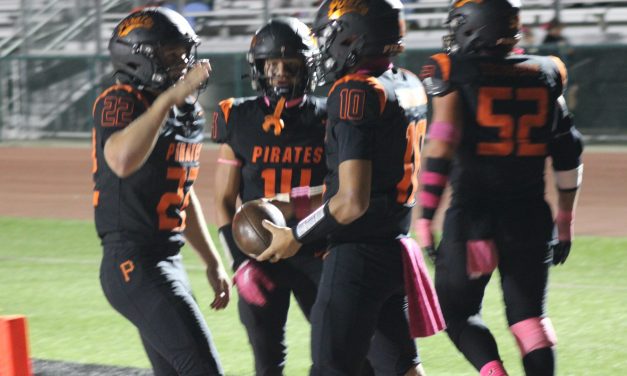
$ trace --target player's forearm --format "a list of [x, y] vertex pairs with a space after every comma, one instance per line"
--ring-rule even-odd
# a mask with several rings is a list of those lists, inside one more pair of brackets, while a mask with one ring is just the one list
[[189, 243], [199, 255], [207, 267], [216, 267], [221, 262], [215, 245], [209, 233], [200, 202], [193, 191], [190, 194], [190, 204], [186, 210], [187, 216], [186, 220], [187, 224], [185, 231], [186, 238]]
[[579, 190], [571, 191], [566, 192], [558, 190], [558, 211], [573, 212], [575, 208]]
[[338, 223], [345, 225], [351, 223], [364, 215], [369, 206], [370, 202], [372, 171], [372, 163], [367, 160], [347, 160], [340, 163], [339, 168], [339, 187], [338, 191], [328, 202], [329, 211]]
[[340, 224], [345, 225], [350, 224], [365, 214], [369, 205], [369, 197], [364, 198], [355, 192], [345, 192], [342, 194], [338, 193], [329, 200], [329, 210], [331, 214]]
[[106, 161], [109, 166], [118, 177], [124, 178], [130, 175], [136, 171], [143, 165], [154, 148], [160, 130], [166, 119], [172, 104], [168, 97], [161, 95], [148, 109], [148, 110], [136, 119], [126, 128], [112, 135], [105, 144], [104, 153]]

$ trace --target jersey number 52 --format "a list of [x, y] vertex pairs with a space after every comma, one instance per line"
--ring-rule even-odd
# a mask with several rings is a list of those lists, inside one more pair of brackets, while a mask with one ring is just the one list
[[[546, 154], [546, 143], [531, 143], [530, 138], [531, 128], [539, 128], [547, 125], [548, 107], [549, 96], [546, 88], [538, 87], [523, 88], [501, 87], [480, 87], [478, 95], [477, 122], [479, 126], [497, 128], [500, 141], [494, 142], [477, 142], [477, 154], [487, 156], [508, 156], [514, 154], [518, 156], [542, 156]], [[532, 113], [527, 113], [517, 116], [507, 113], [496, 113], [494, 105], [499, 102], [513, 102], [514, 107], [521, 106], [521, 102], [536, 103], [536, 111]]]

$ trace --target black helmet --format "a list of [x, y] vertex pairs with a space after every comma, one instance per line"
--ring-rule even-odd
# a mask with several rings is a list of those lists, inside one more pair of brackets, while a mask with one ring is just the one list
[[[115, 71], [115, 76], [123, 82], [154, 90], [164, 90], [173, 84], [187, 68], [193, 64], [196, 52], [191, 50], [199, 45], [199, 39], [185, 18], [175, 11], [161, 7], [149, 7], [133, 13], [124, 18], [115, 28], [108, 46]], [[168, 63], [164, 54], [168, 47], [184, 47], [187, 53], [178, 61]], [[169, 71], [178, 68], [181, 72]]]
[[[251, 71], [252, 85], [253, 89], [261, 91], [270, 98], [275, 100], [282, 96], [288, 99], [297, 98], [312, 90], [316, 86], [315, 69], [315, 56], [317, 52], [309, 27], [297, 19], [292, 17], [272, 19], [257, 31], [252, 39], [247, 58]], [[297, 74], [301, 77], [293, 87], [285, 88], [271, 86], [265, 73], [265, 65], [266, 59], [277, 59], [280, 58], [295, 58], [301, 60], [303, 69]]]
[[448, 53], [472, 54], [482, 52], [488, 52], [498, 55], [505, 55], [510, 52], [513, 47], [521, 37], [519, 12], [521, 5], [520, 0], [455, 0], [451, 6], [446, 23], [449, 29], [449, 35], [444, 37], [444, 47]]
[[388, 57], [396, 55], [404, 50], [402, 40], [405, 30], [401, 0], [327, 0], [319, 7], [312, 31], [317, 38], [320, 51], [320, 59], [318, 65], [318, 71], [321, 81], [330, 82], [342, 76], [365, 57]]

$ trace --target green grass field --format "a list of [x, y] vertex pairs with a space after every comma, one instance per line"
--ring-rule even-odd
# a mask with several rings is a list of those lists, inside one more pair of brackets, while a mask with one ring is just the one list
[[[150, 367], [134, 328], [110, 307], [101, 292], [98, 275], [101, 251], [92, 222], [0, 218], [0, 315], [25, 314], [29, 321], [31, 355], [36, 358], [137, 367]], [[558, 375], [623, 375], [627, 365], [627, 239], [580, 237], [576, 241], [571, 257], [564, 266], [553, 269], [549, 299], [549, 312], [558, 333]], [[217, 312], [208, 309], [211, 299], [210, 290], [193, 250], [185, 249], [186, 263], [197, 298], [204, 311], [228, 375], [253, 375], [252, 359], [244, 329], [238, 319], [234, 300], [225, 311]], [[418, 342], [422, 357], [429, 375], [475, 375], [474, 371], [454, 348], [443, 333]], [[485, 320], [494, 331], [507, 367], [512, 375], [522, 375], [517, 349], [504, 321], [498, 278], [494, 278], [488, 290], [484, 310]], [[309, 327], [296, 307], [289, 315], [288, 338], [289, 357], [285, 374], [289, 376], [307, 375], [309, 363]]]

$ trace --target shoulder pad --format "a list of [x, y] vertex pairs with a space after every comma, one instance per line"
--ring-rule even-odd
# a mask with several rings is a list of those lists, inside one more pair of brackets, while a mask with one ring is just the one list
[[129, 85], [122, 84], [118, 84], [110, 87], [100, 94], [93, 104], [92, 113], [96, 126], [121, 128], [125, 127], [147, 110], [150, 105], [149, 101], [142, 92]]
[[399, 83], [395, 88], [396, 97], [401, 107], [406, 110], [416, 108], [426, 107], [428, 103], [427, 95], [421, 82], [415, 74], [405, 69], [399, 68], [398, 71], [403, 79]]
[[[352, 106], [340, 106], [340, 109], [346, 111], [340, 111], [340, 118], [350, 120], [359, 120], [364, 117], [364, 108], [359, 108], [360, 102], [365, 108], [372, 109], [377, 109], [379, 115], [383, 113], [387, 99], [387, 94], [385, 89], [381, 83], [373, 76], [362, 74], [349, 74], [336, 81], [330, 90], [328, 96], [329, 102], [333, 101], [332, 97], [340, 96], [339, 100], [348, 101]], [[342, 92], [346, 92], [346, 97], [343, 98]], [[328, 102], [327, 106], [330, 107], [332, 104]]]
[[419, 76], [428, 94], [432, 96], [443, 96], [450, 92], [452, 89], [450, 81], [451, 69], [451, 61], [449, 55], [444, 53], [437, 53], [439, 54], [432, 55], [422, 68]]

